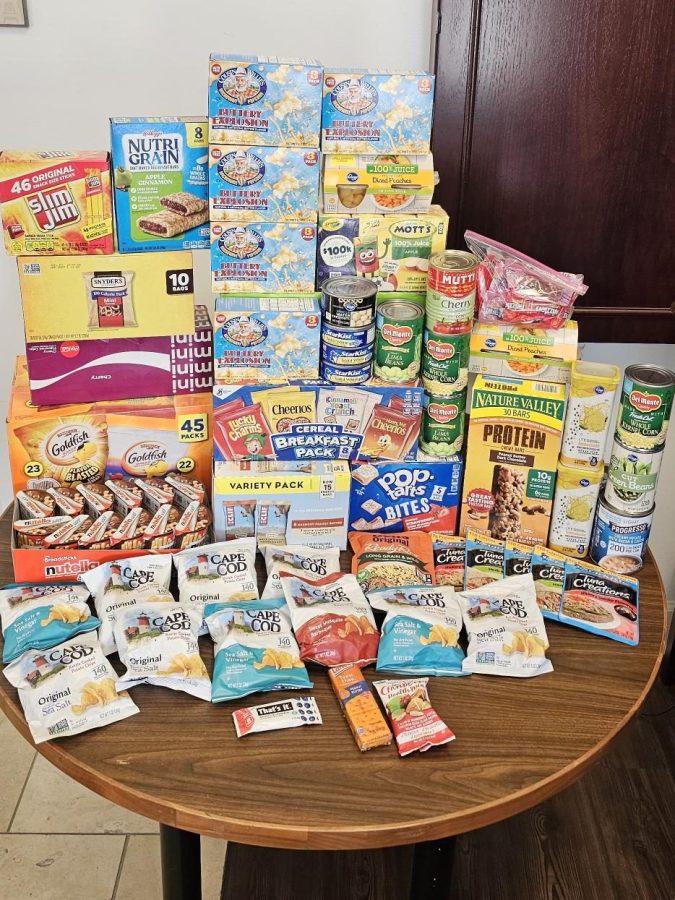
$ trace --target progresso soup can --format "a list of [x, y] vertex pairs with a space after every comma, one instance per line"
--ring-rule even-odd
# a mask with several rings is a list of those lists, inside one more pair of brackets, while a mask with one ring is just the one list
[[447, 457], [458, 453], [462, 448], [464, 440], [466, 401], [466, 391], [461, 391], [455, 394], [437, 397], [424, 393], [423, 410], [419, 442], [420, 447], [424, 453], [441, 458]]
[[421, 363], [422, 334], [424, 326], [424, 308], [420, 303], [410, 300], [395, 299], [381, 301], [377, 308], [374, 370], [376, 375], [392, 383], [407, 382], [419, 376]]
[[358, 276], [346, 275], [329, 277], [321, 286], [321, 303], [323, 314], [323, 320], [330, 325], [342, 328], [366, 328], [374, 321], [377, 286], [374, 282]]
[[609, 503], [603, 494], [598, 503], [591, 538], [589, 554], [592, 561], [604, 569], [619, 574], [630, 574], [642, 568], [647, 547], [653, 517], [654, 507], [648, 513], [632, 514], [622, 513]]
[[657, 451], [664, 447], [675, 391], [675, 376], [670, 370], [649, 364], [638, 364], [627, 367], [625, 371], [615, 435], [624, 445], [635, 449]]
[[429, 332], [439, 334], [456, 334], [470, 331], [475, 309], [478, 258], [467, 251], [445, 250], [431, 256], [428, 273], [426, 310], [426, 326]]

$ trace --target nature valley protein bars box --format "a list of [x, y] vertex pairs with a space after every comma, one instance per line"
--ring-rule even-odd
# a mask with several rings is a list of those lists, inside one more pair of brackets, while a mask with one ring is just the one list
[[474, 384], [468, 434], [467, 462], [463, 490], [460, 534], [468, 528], [499, 540], [510, 539], [529, 544], [546, 543], [555, 485], [556, 471], [565, 413], [565, 385], [521, 379], [478, 375]]

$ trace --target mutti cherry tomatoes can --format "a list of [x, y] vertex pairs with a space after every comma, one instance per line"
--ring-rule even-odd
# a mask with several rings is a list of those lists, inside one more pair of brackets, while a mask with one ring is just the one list
[[476, 298], [476, 281], [478, 266], [478, 258], [467, 251], [445, 250], [432, 256], [429, 263], [426, 308], [426, 329], [433, 334], [460, 334], [470, 331], [474, 314]]

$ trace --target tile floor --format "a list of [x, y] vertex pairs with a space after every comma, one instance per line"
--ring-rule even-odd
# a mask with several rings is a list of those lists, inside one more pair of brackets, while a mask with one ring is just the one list
[[[13, 900], [62, 900], [67, 897], [71, 900], [161, 900], [158, 823], [132, 813], [105, 800], [62, 773], [35, 751], [0, 713], [0, 848], [0, 895]], [[226, 843], [214, 839], [202, 838], [203, 900], [219, 900]]]

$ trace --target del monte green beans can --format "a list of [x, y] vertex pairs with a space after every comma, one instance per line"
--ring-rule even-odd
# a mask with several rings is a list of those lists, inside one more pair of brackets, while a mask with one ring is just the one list
[[445, 395], [463, 390], [467, 387], [468, 376], [470, 332], [453, 335], [445, 335], [435, 334], [425, 331], [424, 335], [422, 361], [422, 376], [425, 390], [432, 395]]
[[424, 324], [424, 307], [416, 301], [396, 299], [382, 301], [377, 305], [374, 373], [387, 382], [398, 383], [407, 382], [418, 377], [421, 364], [422, 335]]
[[670, 370], [649, 364], [638, 364], [627, 367], [625, 371], [616, 429], [616, 437], [625, 445], [634, 449], [655, 451], [664, 447], [675, 391], [675, 376]]
[[425, 393], [424, 404], [419, 443], [423, 452], [433, 456], [446, 457], [459, 452], [463, 446], [466, 403], [466, 391], [461, 391], [454, 394], [443, 396], [435, 396]]

